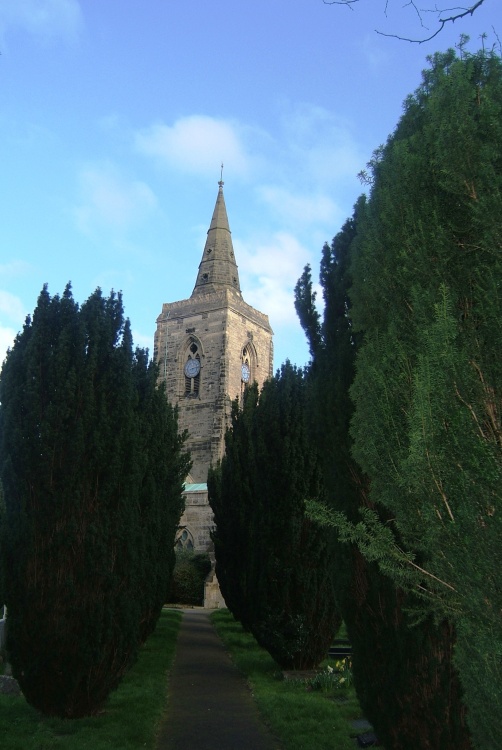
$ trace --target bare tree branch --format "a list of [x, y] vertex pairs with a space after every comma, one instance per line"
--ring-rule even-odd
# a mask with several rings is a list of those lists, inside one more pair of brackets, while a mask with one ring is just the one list
[[[415, 12], [423, 29], [429, 29], [424, 22], [424, 14], [432, 14], [436, 16], [435, 22], [438, 24], [438, 28], [426, 37], [417, 39], [404, 37], [398, 34], [387, 33], [376, 29], [375, 31], [380, 35], [414, 43], [421, 44], [429, 41], [441, 33], [445, 26], [456, 21], [473, 15], [480, 6], [484, 4], [485, 0], [476, 0], [476, 2], [472, 2], [467, 6], [455, 6], [451, 8], [440, 8], [437, 4], [433, 7], [425, 8], [419, 8], [415, 0], [409, 0], [403, 7], [411, 7]], [[361, 0], [323, 0], [323, 4], [334, 5], [342, 5], [354, 10], [353, 5]], [[390, 0], [385, 0], [384, 9], [384, 13], [387, 17], [388, 13]]]

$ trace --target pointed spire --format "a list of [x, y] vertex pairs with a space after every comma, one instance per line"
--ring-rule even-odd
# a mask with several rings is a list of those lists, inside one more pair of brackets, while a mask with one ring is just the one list
[[204, 294], [226, 288], [231, 288], [241, 295], [237, 265], [235, 259], [223, 192], [223, 182], [222, 178], [223, 164], [221, 164], [221, 175], [218, 194], [201, 261], [199, 266], [197, 278], [192, 297], [199, 294]]

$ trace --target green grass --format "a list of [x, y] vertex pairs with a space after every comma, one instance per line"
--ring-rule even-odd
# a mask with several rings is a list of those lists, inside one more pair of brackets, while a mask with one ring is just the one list
[[[351, 720], [361, 718], [361, 711], [353, 687], [343, 691], [338, 690], [328, 693], [308, 690], [306, 683], [300, 680], [284, 680], [282, 673], [268, 653], [259, 647], [253, 637], [246, 633], [227, 610], [216, 610], [211, 617], [213, 624], [230, 653], [235, 664], [247, 678], [264, 720], [286, 750], [355, 750], [354, 737], [356, 733], [351, 726]], [[345, 702], [339, 703], [336, 698], [346, 698]]]
[[75, 720], [64, 720], [45, 717], [27, 704], [24, 698], [0, 694], [0, 747], [4, 750], [135, 750], [141, 749], [154, 750], [155, 736], [167, 703], [167, 671], [172, 663], [181, 617], [181, 612], [163, 611], [155, 631], [141, 649], [138, 660], [109, 699], [104, 711], [99, 716]]

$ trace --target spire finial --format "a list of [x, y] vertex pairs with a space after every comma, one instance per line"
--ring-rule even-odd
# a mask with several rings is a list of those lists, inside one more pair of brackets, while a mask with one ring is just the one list
[[221, 164], [220, 181], [218, 182], [220, 189], [223, 187], [224, 183], [222, 178], [223, 172], [223, 168], [224, 166], [222, 162]]

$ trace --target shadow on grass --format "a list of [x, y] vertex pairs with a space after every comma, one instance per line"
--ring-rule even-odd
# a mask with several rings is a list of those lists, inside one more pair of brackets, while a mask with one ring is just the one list
[[354, 731], [350, 723], [361, 716], [361, 710], [353, 688], [326, 693], [319, 691], [312, 691], [304, 680], [284, 679], [281, 670], [269, 654], [259, 647], [252, 635], [246, 633], [227, 610], [217, 610], [211, 616], [212, 622], [238, 668], [248, 680], [263, 717], [286, 750], [355, 750]]
[[116, 690], [110, 697], [102, 714], [98, 716], [74, 720], [67, 720], [45, 717], [26, 703], [23, 697], [0, 695], [0, 747], [4, 750], [135, 750], [141, 749], [152, 750], [155, 746], [155, 735], [166, 707], [167, 672], [172, 663], [181, 617], [181, 612], [163, 611], [154, 632], [140, 650], [138, 659]]

